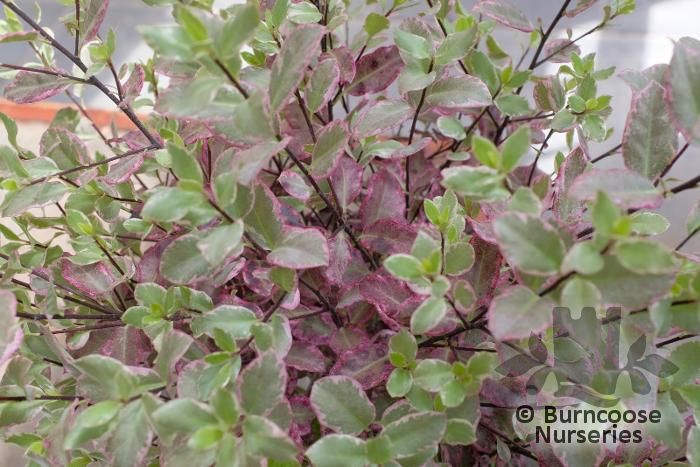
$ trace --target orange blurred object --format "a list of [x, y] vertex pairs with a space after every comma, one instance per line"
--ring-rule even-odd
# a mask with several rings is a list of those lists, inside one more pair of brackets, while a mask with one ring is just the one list
[[[4, 113], [13, 119], [20, 122], [41, 122], [50, 123], [59, 110], [66, 107], [70, 107], [70, 104], [62, 104], [47, 102], [43, 102], [27, 104], [17, 104], [4, 99], [0, 99], [0, 112]], [[133, 124], [122, 112], [102, 109], [86, 109], [87, 113], [98, 127], [108, 127], [113, 121], [119, 129], [127, 130], [134, 128]]]

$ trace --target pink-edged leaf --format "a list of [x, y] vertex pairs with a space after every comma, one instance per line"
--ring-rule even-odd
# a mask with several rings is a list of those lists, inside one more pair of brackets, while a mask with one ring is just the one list
[[356, 380], [364, 390], [370, 389], [386, 381], [386, 379], [391, 371], [392, 367], [388, 361], [388, 346], [386, 342], [376, 342], [348, 351], [340, 355], [336, 363], [330, 370], [330, 375], [341, 375], [348, 376]]
[[409, 252], [417, 233], [415, 226], [406, 223], [403, 219], [399, 221], [387, 219], [381, 219], [364, 228], [359, 240], [365, 247], [374, 252], [384, 255], [396, 254]]
[[371, 105], [362, 110], [353, 123], [353, 133], [359, 138], [363, 138], [380, 134], [386, 130], [396, 127], [410, 117], [411, 108], [407, 103], [397, 100], [382, 100]]
[[623, 169], [592, 169], [577, 177], [570, 190], [572, 197], [579, 200], [591, 201], [595, 199], [598, 191], [603, 191], [617, 204], [624, 208], [630, 209], [653, 208], [659, 207], [663, 200], [661, 193], [647, 178], [629, 170]]
[[292, 138], [287, 137], [279, 141], [269, 141], [258, 144], [250, 148], [241, 151], [234, 148], [229, 149], [222, 153], [217, 160], [216, 166], [219, 173], [228, 172], [232, 173], [236, 181], [245, 186], [250, 186], [255, 180], [260, 171], [267, 166], [271, 158], [284, 149]]
[[316, 143], [313, 150], [312, 159], [310, 170], [312, 175], [316, 178], [325, 178], [329, 176], [339, 161], [340, 156], [343, 154], [349, 138], [347, 126], [343, 120], [336, 120], [324, 127], [318, 135]]
[[404, 219], [406, 206], [405, 201], [405, 197], [402, 185], [395, 175], [386, 170], [380, 170], [371, 177], [368, 184], [368, 191], [363, 201], [361, 209], [361, 217], [363, 226], [368, 226], [380, 220], [393, 220], [399, 222]]
[[634, 92], [640, 91], [647, 87], [652, 81], [660, 84], [663, 86], [665, 82], [665, 78], [668, 68], [668, 64], [655, 64], [641, 71], [631, 70], [626, 70], [618, 74], [619, 77], [628, 84]]
[[[503, 292], [493, 300], [488, 312], [488, 326], [495, 339], [500, 341], [514, 339], [521, 339], [529, 337], [531, 333], [537, 334], [552, 324], [552, 311], [556, 305], [550, 298], [540, 297], [525, 286], [513, 286]], [[522, 325], [527, 322], [527, 326]]]
[[316, 381], [312, 388], [310, 398], [311, 405], [320, 423], [324, 426], [338, 432], [349, 434], [355, 434], [364, 430], [375, 419], [375, 408], [365, 393], [362, 386], [355, 379], [345, 376], [327, 376]]
[[398, 77], [404, 66], [397, 47], [392, 45], [375, 49], [374, 51], [362, 57], [357, 63], [355, 76], [353, 81], [348, 87], [350, 95], [357, 96], [376, 93], [384, 90], [392, 84]]
[[450, 113], [456, 110], [464, 110], [472, 108], [476, 108], [490, 105], [492, 101], [490, 92], [485, 84], [479, 78], [470, 75], [451, 77], [442, 78], [438, 80], [427, 89], [427, 96], [425, 100], [426, 109], [436, 109], [442, 112]]
[[335, 57], [337, 61], [340, 73], [339, 80], [339, 84], [345, 85], [353, 81], [356, 73], [356, 69], [355, 58], [352, 51], [346, 46], [334, 47], [331, 52]]
[[700, 142], [700, 94], [697, 90], [700, 86], [700, 40], [688, 37], [682, 37], [675, 45], [673, 55], [666, 76], [666, 95], [674, 124], [679, 131], [683, 133], [686, 139], [696, 143]]
[[571, 197], [569, 192], [573, 183], [576, 178], [583, 173], [586, 168], [587, 162], [582, 149], [577, 146], [566, 158], [560, 167], [556, 180], [555, 187], [555, 193], [553, 207], [553, 211], [559, 221], [566, 225], [578, 222], [582, 217], [584, 210], [584, 205], [579, 201]]
[[525, 32], [530, 32], [534, 31], [534, 27], [527, 17], [520, 10], [503, 0], [485, 0], [476, 5], [477, 11], [494, 20], [508, 27]]
[[330, 175], [330, 180], [333, 185], [342, 209], [345, 210], [355, 199], [360, 193], [362, 186], [362, 181], [363, 169], [355, 160], [348, 156], [341, 156], [334, 170]]
[[290, 170], [284, 170], [278, 178], [278, 181], [285, 191], [291, 196], [301, 201], [307, 201], [310, 197], [312, 193], [311, 189], [302, 176], [297, 173]]
[[166, 237], [166, 238], [158, 242], [146, 250], [138, 263], [136, 268], [135, 279], [138, 283], [153, 282], [163, 285], [166, 283], [165, 279], [159, 274], [159, 267], [162, 254], [168, 246], [174, 239], [174, 237]]
[[119, 107], [125, 107], [131, 104], [140, 94], [144, 84], [145, 76], [145, 72], [143, 68], [140, 64], [135, 64], [132, 73], [122, 86], [123, 97]]
[[23, 333], [16, 315], [17, 301], [15, 296], [10, 290], [0, 290], [0, 377], [4, 370], [4, 364], [19, 350], [23, 337]]
[[577, 0], [575, 5], [564, 13], [566, 17], [574, 17], [578, 15], [593, 6], [599, 0]]
[[287, 366], [298, 370], [317, 373], [324, 372], [326, 368], [326, 359], [322, 352], [315, 346], [305, 344], [298, 342], [293, 342], [289, 352], [285, 358], [285, 362]]
[[285, 39], [282, 49], [274, 61], [270, 75], [269, 96], [270, 108], [273, 113], [279, 110], [298, 86], [304, 76], [304, 72], [309, 63], [316, 57], [320, 48], [320, 40], [325, 32], [324, 28], [319, 25], [310, 25], [297, 26]]
[[54, 96], [66, 90], [72, 82], [68, 79], [40, 73], [20, 71], [15, 76], [12, 82], [4, 87], [4, 94], [7, 99], [18, 104], [23, 104], [36, 102], [44, 100]]
[[109, 0], [89, 0], [83, 3], [82, 12], [80, 20], [80, 31], [81, 35], [80, 39], [83, 44], [88, 42], [96, 38], [99, 32], [100, 27], [104, 21], [109, 5]]
[[337, 60], [331, 54], [331, 58], [323, 60], [315, 67], [305, 91], [305, 96], [307, 105], [310, 112], [314, 113], [320, 110], [336, 93], [340, 76], [340, 71]]
[[572, 41], [568, 39], [553, 39], [555, 40], [548, 41], [544, 49], [543, 54], [544, 57], [548, 57], [547, 61], [554, 63], [570, 63], [570, 56], [572, 52], [580, 55], [581, 51], [580, 47]]
[[361, 255], [357, 249], [353, 247], [345, 232], [341, 230], [338, 234], [329, 241], [329, 266], [323, 271], [323, 275], [330, 284], [340, 286], [357, 281], [366, 275], [368, 271], [367, 267]]
[[116, 185], [126, 181], [141, 168], [145, 159], [144, 153], [139, 154], [121, 159], [115, 162], [109, 166], [108, 173], [101, 179], [106, 183], [110, 185]]
[[238, 396], [242, 406], [247, 413], [260, 415], [269, 413], [283, 398], [287, 380], [287, 374], [284, 363], [273, 351], [268, 351], [259, 356], [240, 373], [238, 380]]
[[283, 231], [281, 240], [270, 253], [267, 257], [268, 262], [275, 265], [295, 269], [305, 269], [329, 265], [329, 252], [326, 238], [320, 230], [312, 228], [285, 227]]
[[99, 262], [83, 266], [77, 265], [71, 262], [67, 259], [62, 259], [62, 275], [65, 280], [79, 290], [85, 293], [93, 299], [97, 299], [110, 293], [121, 280], [114, 269], [102, 262]]
[[633, 97], [631, 107], [627, 117], [622, 144], [622, 153], [625, 165], [628, 169], [633, 170], [651, 180], [655, 180], [666, 168], [674, 158], [677, 148], [677, 134], [668, 117], [667, 109], [664, 99], [664, 88], [658, 83], [653, 81]]
[[565, 91], [559, 79], [556, 75], [537, 80], [533, 89], [533, 98], [538, 109], [542, 111], [559, 111], [563, 106], [565, 102]]

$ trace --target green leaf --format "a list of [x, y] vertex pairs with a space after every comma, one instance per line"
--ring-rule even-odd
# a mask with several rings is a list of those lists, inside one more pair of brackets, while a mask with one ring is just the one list
[[411, 389], [413, 384], [413, 378], [411, 372], [402, 368], [395, 368], [390, 375], [387, 381], [386, 386], [387, 391], [391, 397], [397, 398], [405, 396]]
[[596, 286], [592, 282], [577, 277], [575, 277], [567, 282], [562, 291], [561, 296], [561, 304], [565, 307], [569, 308], [572, 312], [577, 313], [585, 307], [590, 307], [597, 308], [602, 305], [602, 295]]
[[177, 21], [182, 27], [185, 32], [190, 39], [196, 42], [205, 42], [208, 38], [208, 34], [207, 29], [200, 19], [196, 16], [187, 8], [180, 5], [177, 5], [174, 10], [174, 15]]
[[564, 244], [559, 234], [555, 229], [538, 217], [514, 213], [506, 213], [497, 218], [493, 225], [496, 237], [509, 263], [528, 273], [538, 275], [549, 275], [557, 272], [561, 264], [565, 254]]
[[255, 187], [254, 194], [254, 203], [252, 208], [245, 218], [245, 225], [253, 230], [256, 241], [263, 244], [261, 246], [272, 249], [279, 242], [282, 236], [281, 224], [273, 202], [273, 196], [264, 185], [260, 184]]
[[634, 95], [631, 108], [628, 114], [623, 138], [622, 153], [626, 167], [635, 171], [653, 181], [662, 173], [674, 158], [676, 153], [677, 139], [677, 132], [672, 126], [667, 111], [666, 103], [664, 99], [664, 89], [659, 83], [652, 81], [647, 87]]
[[399, 254], [388, 257], [384, 262], [384, 267], [395, 277], [409, 281], [422, 277], [424, 273], [421, 262], [413, 256], [405, 254]]
[[163, 252], [159, 269], [164, 278], [175, 284], [187, 284], [205, 276], [211, 271], [211, 267], [198, 248], [198, 244], [202, 237], [196, 233], [187, 234], [174, 240]]
[[466, 132], [463, 124], [457, 119], [453, 117], [442, 116], [437, 119], [437, 126], [441, 133], [446, 136], [452, 138], [456, 140], [463, 140], [466, 136]]
[[205, 451], [217, 445], [223, 436], [223, 432], [219, 426], [205, 426], [196, 431], [189, 439], [187, 445], [191, 448], [198, 451]]
[[415, 337], [405, 329], [401, 329], [400, 331], [392, 336], [389, 341], [389, 347], [392, 354], [396, 353], [401, 355], [406, 363], [411, 363], [415, 361], [418, 347]]
[[540, 216], [542, 209], [542, 203], [532, 189], [524, 187], [519, 187], [515, 192], [509, 201], [508, 207], [508, 211], [518, 212], [535, 216]]
[[374, 12], [370, 12], [365, 19], [363, 28], [370, 38], [371, 37], [388, 28], [389, 24], [389, 20], [383, 15]]
[[686, 139], [695, 143], [700, 142], [700, 95], [697, 91], [700, 84], [700, 40], [689, 37], [682, 37], [675, 45], [668, 72], [668, 98], [675, 125], [684, 135]]
[[530, 143], [530, 132], [529, 127], [525, 126], [520, 128], [511, 135], [510, 135], [501, 148], [502, 161], [501, 166], [504, 172], [510, 172], [517, 166], [522, 157], [527, 153]]
[[382, 435], [388, 437], [391, 442], [393, 455], [399, 458], [412, 456], [418, 453], [437, 446], [442, 438], [445, 431], [447, 422], [444, 414], [435, 412], [422, 412], [405, 416], [398, 420], [387, 425], [382, 432]]
[[318, 53], [320, 46], [320, 40], [325, 31], [322, 27], [315, 25], [304, 25], [296, 28], [289, 34], [284, 42], [282, 49], [276, 58], [271, 70], [270, 76], [269, 95], [270, 109], [273, 113], [278, 111], [285, 103], [287, 99], [296, 89], [303, 78], [305, 69], [310, 62]]
[[340, 72], [337, 60], [333, 59], [325, 59], [315, 66], [307, 85], [304, 95], [309, 111], [315, 113], [332, 98], [337, 86], [338, 81], [340, 77]]
[[571, 249], [567, 253], [562, 264], [562, 271], [575, 271], [584, 274], [594, 274], [602, 270], [604, 266], [604, 262], [595, 243], [588, 241], [573, 244]]
[[141, 214], [143, 219], [158, 222], [174, 222], [183, 218], [193, 209], [200, 205], [203, 200], [201, 193], [190, 191], [185, 191], [175, 187], [158, 187], [152, 191], [143, 208]]
[[660, 244], [641, 240], [627, 240], [616, 245], [613, 251], [622, 265], [631, 271], [637, 273], [649, 273], [653, 274], [670, 272], [674, 271], [678, 268], [679, 262], [675, 257], [672, 251]]
[[531, 112], [528, 101], [524, 97], [516, 95], [504, 95], [496, 98], [495, 103], [497, 107], [503, 114], [516, 117], [519, 116], [527, 115]]
[[470, 73], [476, 76], [486, 84], [490, 95], [494, 95], [500, 87], [500, 77], [498, 71], [489, 58], [482, 52], [478, 50], [474, 50], [470, 55], [468, 64]]
[[113, 464], [117, 467], [132, 467], [141, 463], [152, 438], [152, 429], [145, 410], [144, 403], [140, 400], [136, 400], [129, 403], [123, 408], [119, 412], [112, 435], [109, 441], [108, 448], [113, 454]]
[[221, 225], [209, 231], [198, 241], [197, 246], [202, 255], [212, 267], [216, 267], [222, 264], [232, 253], [241, 248], [241, 241], [244, 227], [242, 221], [238, 220], [232, 224]]
[[258, 321], [254, 313], [246, 308], [240, 306], [228, 305], [220, 305], [209, 312], [199, 315], [192, 320], [191, 327], [194, 336], [198, 337], [204, 334], [214, 337], [214, 330], [220, 329], [235, 339], [242, 339], [250, 337], [251, 333], [251, 326]]
[[442, 387], [453, 379], [452, 366], [448, 363], [442, 360], [434, 359], [425, 359], [419, 361], [413, 373], [414, 384], [427, 391], [434, 392], [439, 391]]
[[411, 333], [418, 335], [426, 333], [437, 326], [445, 316], [447, 312], [447, 305], [444, 299], [440, 298], [432, 297], [424, 301], [413, 313], [410, 320]]
[[339, 432], [347, 434], [361, 433], [374, 419], [375, 413], [374, 407], [358, 382], [351, 378], [344, 376], [329, 376], [320, 379], [314, 383], [310, 397], [310, 401], [320, 423], [324, 426]]
[[[549, 298], [541, 298], [536, 294], [526, 287], [518, 285], [507, 289], [492, 301], [488, 314], [489, 328], [495, 339], [500, 341], [507, 340], [528, 338], [532, 332], [536, 334], [552, 325], [552, 311], [555, 305]], [[522, 325], [527, 322], [527, 326]]]
[[476, 26], [466, 30], [448, 34], [439, 47], [435, 56], [435, 64], [439, 66], [446, 65], [451, 62], [462, 58], [468, 53], [470, 48], [474, 45], [477, 31]]
[[0, 209], [3, 217], [14, 217], [24, 213], [27, 209], [45, 206], [61, 199], [66, 193], [70, 191], [69, 187], [59, 182], [47, 182], [28, 186], [6, 194]]
[[473, 266], [475, 259], [475, 254], [474, 249], [471, 244], [463, 241], [448, 245], [445, 250], [445, 258], [444, 273], [452, 276], [460, 275], [469, 270]]
[[472, 151], [477, 159], [484, 165], [494, 169], [497, 169], [501, 164], [500, 157], [501, 159], [500, 153], [494, 144], [489, 140], [480, 136], [476, 136], [472, 138]]
[[78, 447], [88, 441], [98, 438], [104, 434], [109, 430], [111, 422], [115, 419], [122, 407], [122, 403], [115, 401], [103, 401], [87, 408], [78, 414], [72, 427], [66, 436], [64, 443], [64, 449], [73, 449]]
[[288, 15], [288, 19], [292, 22], [298, 24], [318, 23], [323, 17], [316, 6], [306, 0], [298, 3], [293, 3], [289, 6]]
[[69, 227], [75, 232], [82, 235], [86, 235], [91, 236], [94, 232], [94, 228], [89, 218], [83, 213], [79, 211], [72, 209], [66, 209], [66, 221]]
[[666, 231], [670, 226], [669, 221], [663, 216], [659, 214], [651, 212], [636, 212], [630, 216], [631, 226], [630, 225], [632, 232], [641, 235], [658, 235]]
[[247, 452], [254, 456], [273, 461], [294, 461], [297, 454], [297, 450], [296, 446], [286, 433], [273, 422], [265, 418], [253, 415], [248, 415], [243, 423], [243, 436]]
[[225, 61], [232, 57], [237, 57], [241, 48], [252, 36], [259, 23], [258, 10], [256, 6], [252, 4], [248, 4], [236, 10], [236, 14], [227, 19], [214, 39], [214, 47], [217, 54]]
[[323, 128], [319, 135], [312, 154], [311, 173], [315, 178], [324, 178], [328, 177], [337, 164], [346, 147], [349, 138], [349, 134], [344, 121], [337, 120]]
[[447, 168], [442, 171], [442, 185], [474, 201], [481, 201], [486, 202], [499, 200], [507, 197], [509, 193], [504, 186], [504, 175], [491, 168], [482, 166], [478, 167], [461, 166]]
[[368, 460], [373, 464], [387, 464], [391, 460], [392, 454], [392, 446], [390, 440], [385, 436], [381, 436], [381, 435], [367, 441], [367, 450]]
[[456, 77], [446, 77], [438, 80], [428, 88], [427, 95], [425, 102], [428, 108], [438, 107], [444, 109], [456, 110], [463, 109], [483, 107], [491, 104], [491, 96], [489, 91], [485, 84], [479, 79], [473, 76], [467, 75]]
[[336, 467], [340, 465], [347, 467], [365, 467], [369, 462], [367, 455], [366, 441], [347, 435], [332, 434], [323, 437], [313, 444], [306, 452], [306, 456], [310, 459], [314, 466], [321, 467]]
[[241, 373], [239, 377], [238, 395], [242, 408], [249, 414], [263, 415], [270, 412], [283, 398], [287, 377], [285, 365], [274, 352], [265, 352], [248, 365]]
[[669, 384], [673, 387], [681, 387], [684, 385], [692, 385], [695, 380], [700, 376], [700, 368], [697, 364], [698, 351], [700, 351], [700, 342], [695, 341], [683, 343], [674, 348], [668, 358], [670, 361], [678, 367], [678, 371], [669, 377]]
[[311, 229], [287, 227], [280, 242], [270, 253], [267, 257], [268, 262], [275, 265], [295, 269], [305, 269], [329, 265], [329, 252], [326, 238], [319, 230]]
[[428, 59], [432, 57], [433, 51], [432, 44], [424, 37], [401, 30], [397, 29], [394, 34], [395, 42], [400, 51], [412, 58], [417, 59]]
[[190, 347], [194, 341], [189, 335], [177, 330], [170, 330], [162, 336], [157, 357], [154, 361], [154, 368], [164, 381], [170, 381], [170, 375], [175, 365]]
[[157, 408], [152, 414], [151, 417], [155, 425], [160, 436], [167, 437], [176, 433], [193, 433], [203, 427], [216, 424], [218, 421], [211, 408], [207, 405], [189, 398], [178, 398], [170, 401]]
[[398, 80], [399, 86], [399, 93], [404, 94], [413, 91], [422, 90], [433, 83], [437, 76], [435, 71], [427, 72], [419, 62], [409, 62], [402, 70]]

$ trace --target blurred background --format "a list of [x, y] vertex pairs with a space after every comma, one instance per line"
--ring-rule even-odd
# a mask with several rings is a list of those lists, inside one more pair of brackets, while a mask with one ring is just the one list
[[[674, 41], [684, 36], [700, 37], [696, 22], [700, 15], [700, 0], [637, 0], [637, 9], [633, 14], [617, 18], [607, 27], [578, 42], [583, 53], [597, 52], [596, 68], [616, 66], [618, 73], [627, 69], [640, 70], [657, 63], [669, 63]], [[171, 21], [169, 8], [150, 7], [138, 0], [112, 0], [103, 28], [113, 28], [117, 37], [117, 48], [114, 61], [117, 68], [123, 63], [149, 58], [150, 53], [141, 40], [137, 27], [154, 27]], [[591, 146], [591, 155], [601, 154], [620, 142], [631, 95], [627, 85], [616, 76], [600, 84], [600, 93], [612, 95], [614, 111], [607, 123], [616, 130], [608, 142]], [[670, 220], [672, 227], [661, 238], [673, 248], [686, 236], [685, 220], [689, 212], [700, 200], [700, 189], [685, 191], [667, 201], [658, 211]], [[47, 126], [46, 116], [56, 106], [42, 105], [17, 115], [20, 145], [36, 151], [41, 134]], [[65, 15], [71, 14], [72, 8], [54, 0], [37, 0], [42, 12], [42, 25], [50, 28], [62, 42], [72, 43], [60, 20]], [[561, 0], [509, 0], [527, 15], [534, 24], [541, 18], [542, 24], [547, 27], [561, 5]], [[557, 37], [565, 37], [565, 28], [572, 28], [574, 37], [596, 25], [602, 16], [601, 7], [609, 1], [601, 2], [573, 19], [565, 18], [559, 24]], [[687, 179], [700, 173], [700, 147], [691, 147], [667, 176]], [[23, 64], [33, 58], [25, 44], [0, 44], [0, 63]], [[21, 452], [11, 446], [0, 446], [0, 466], [14, 467], [25, 465]], [[527, 35], [509, 30], [496, 36], [508, 50], [518, 56], [521, 45], [517, 40], [527, 41]], [[552, 171], [553, 156], [559, 150], [566, 151], [564, 141], [554, 139], [541, 160], [543, 170]], [[88, 91], [84, 98], [90, 108], [112, 111], [114, 106], [99, 94]], [[700, 254], [700, 235], [684, 246], [684, 252]], [[621, 157], [617, 155], [598, 163], [600, 167], [622, 166]], [[11, 113], [20, 110], [0, 99], [0, 112]], [[19, 5], [31, 11], [35, 2], [29, 0], [15, 0]], [[218, 0], [215, 5], [219, 8], [242, 2], [228, 0]], [[556, 69], [541, 67], [537, 74], [551, 74]], [[463, 0], [463, 6], [471, 9], [476, 0]], [[0, 129], [0, 144], [6, 144], [6, 135]], [[409, 9], [403, 15], [412, 15]]]

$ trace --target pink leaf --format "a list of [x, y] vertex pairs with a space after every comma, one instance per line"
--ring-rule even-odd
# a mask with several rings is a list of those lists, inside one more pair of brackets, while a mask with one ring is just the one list
[[401, 223], [404, 218], [406, 208], [404, 191], [402, 185], [395, 175], [386, 170], [382, 170], [375, 173], [370, 179], [368, 185], [368, 192], [363, 201], [361, 209], [361, 216], [363, 225], [368, 226], [379, 220], [393, 220]]
[[571, 188], [571, 193], [573, 197], [580, 200], [591, 201], [595, 199], [598, 191], [605, 191], [612, 200], [622, 207], [629, 209], [656, 208], [660, 206], [663, 200], [661, 193], [646, 177], [625, 169], [611, 169], [607, 170], [597, 169], [592, 169], [577, 177]]
[[74, 264], [67, 259], [62, 259], [62, 274], [64, 279], [76, 288], [94, 299], [102, 297], [110, 293], [121, 280], [111, 266], [108, 266], [102, 262], [95, 263], [88, 265], [82, 266]]
[[525, 32], [532, 32], [534, 28], [530, 21], [521, 11], [505, 1], [499, 0], [486, 0], [481, 2], [476, 6], [476, 10], [494, 20], [508, 27]]
[[86, 43], [96, 38], [99, 32], [99, 29], [105, 18], [109, 5], [109, 0], [89, 0], [82, 13], [80, 26], [81, 38], [81, 43]]
[[553, 63], [569, 63], [571, 53], [574, 52], [580, 56], [581, 50], [579, 47], [569, 39], [555, 39], [548, 42], [544, 49], [543, 54], [544, 57], [550, 57], [546, 60]]
[[145, 158], [143, 153], [120, 159], [109, 166], [108, 173], [102, 178], [104, 182], [110, 185], [116, 185], [126, 181], [142, 167]]
[[346, 46], [341, 46], [332, 49], [331, 53], [334, 55], [338, 63], [340, 74], [340, 78], [339, 83], [343, 85], [350, 83], [354, 79], [356, 72], [355, 58], [351, 50]]
[[376, 342], [371, 344], [342, 353], [336, 363], [331, 369], [329, 375], [341, 375], [348, 376], [356, 380], [364, 390], [370, 389], [384, 382], [391, 371], [391, 366], [387, 358], [388, 350], [388, 346], [385, 342], [379, 343]]
[[5, 87], [4, 94], [7, 99], [18, 104], [23, 104], [36, 102], [44, 100], [54, 96], [66, 90], [71, 83], [68, 79], [40, 73], [21, 71], [16, 74], [13, 81]]
[[362, 181], [363, 169], [355, 160], [348, 156], [341, 156], [339, 161], [332, 173], [330, 175], [330, 180], [334, 187], [343, 211], [352, 203], [359, 194], [362, 186]]
[[555, 186], [556, 191], [554, 199], [553, 211], [559, 221], [566, 225], [580, 221], [583, 214], [584, 208], [583, 204], [570, 196], [569, 192], [575, 179], [584, 172], [587, 163], [582, 149], [576, 147], [566, 158], [559, 170], [556, 181]]
[[[18, 351], [23, 339], [23, 333], [16, 316], [17, 301], [15, 295], [8, 290], [0, 290], [0, 368]], [[4, 369], [0, 369], [0, 377], [4, 373]]]
[[131, 74], [122, 87], [123, 91], [123, 98], [120, 107], [125, 107], [129, 105], [139, 96], [144, 84], [145, 76], [145, 72], [143, 68], [140, 64], [136, 64]]
[[286, 357], [285, 362], [288, 366], [298, 370], [318, 373], [325, 371], [326, 365], [325, 356], [315, 346], [294, 342], [289, 352]]
[[570, 9], [565, 12], [565, 16], [570, 17], [574, 17], [588, 9], [594, 5], [599, 0], [577, 0], [576, 5]]
[[362, 234], [359, 239], [362, 244], [370, 250], [383, 255], [388, 255], [409, 252], [417, 233], [415, 226], [408, 224], [402, 219], [399, 221], [386, 219], [382, 219], [364, 228]]
[[347, 87], [350, 91], [350, 95], [357, 96], [368, 94], [377, 93], [387, 88], [396, 80], [404, 66], [397, 47], [392, 45], [375, 49], [374, 51], [364, 56], [357, 62], [355, 80]]
[[307, 201], [311, 195], [311, 189], [307, 184], [301, 175], [290, 170], [284, 170], [277, 179], [279, 183], [290, 196], [302, 201]]
[[365, 277], [358, 285], [362, 298], [373, 305], [377, 308], [382, 310], [389, 315], [398, 313], [403, 303], [413, 295], [403, 282], [385, 273], [374, 273], [373, 275]]
[[369, 272], [362, 258], [361, 254], [351, 244], [344, 231], [341, 230], [334, 238], [329, 241], [329, 266], [323, 271], [323, 275], [330, 284], [340, 286], [357, 281]]

